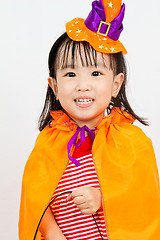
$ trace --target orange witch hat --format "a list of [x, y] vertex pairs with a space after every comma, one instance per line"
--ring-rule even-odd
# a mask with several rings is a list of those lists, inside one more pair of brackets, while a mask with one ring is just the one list
[[92, 47], [96, 50], [100, 52], [107, 53], [114, 53], [121, 52], [124, 54], [128, 53], [122, 43], [118, 40], [121, 33], [123, 29], [123, 25], [122, 23], [124, 15], [125, 9], [125, 3], [121, 7], [122, 0], [100, 0], [92, 2], [92, 9], [88, 16], [86, 20], [81, 18], [75, 18], [66, 24], [66, 31], [68, 35], [72, 40], [77, 41], [85, 41], [89, 42]]

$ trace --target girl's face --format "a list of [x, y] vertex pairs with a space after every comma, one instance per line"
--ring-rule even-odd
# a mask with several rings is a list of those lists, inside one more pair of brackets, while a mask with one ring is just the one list
[[[71, 54], [69, 54], [67, 67], [62, 68], [57, 70], [56, 75], [56, 80], [52, 78], [48, 79], [49, 84], [53, 90], [60, 103], [70, 117], [72, 119], [76, 122], [79, 127], [86, 125], [91, 129], [95, 127], [101, 120], [104, 116], [104, 113], [111, 100], [112, 96], [115, 97], [117, 96], [122, 84], [124, 75], [121, 73], [115, 76], [114, 76], [113, 72], [110, 67], [110, 59], [107, 54], [103, 54], [103, 59], [101, 53], [97, 52], [97, 66], [82, 66], [82, 62], [80, 56], [77, 56], [74, 68], [72, 67], [71, 62]], [[82, 51], [82, 55], [84, 54]]]

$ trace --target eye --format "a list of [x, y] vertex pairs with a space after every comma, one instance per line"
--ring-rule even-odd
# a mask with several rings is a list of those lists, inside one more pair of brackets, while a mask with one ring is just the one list
[[92, 73], [92, 76], [101, 76], [103, 74], [101, 72], [95, 71]]
[[67, 77], [75, 77], [77, 75], [73, 72], [68, 72], [68, 73], [64, 75]]

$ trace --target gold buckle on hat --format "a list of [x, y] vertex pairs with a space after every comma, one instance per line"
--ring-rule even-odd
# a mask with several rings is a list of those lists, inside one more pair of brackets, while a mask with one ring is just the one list
[[[100, 22], [97, 33], [98, 34], [105, 36], [107, 36], [110, 28], [111, 26], [111, 24], [103, 21], [100, 21]], [[104, 34], [100, 32], [100, 31], [102, 24], [104, 24], [108, 26], [106, 33], [104, 33]]]

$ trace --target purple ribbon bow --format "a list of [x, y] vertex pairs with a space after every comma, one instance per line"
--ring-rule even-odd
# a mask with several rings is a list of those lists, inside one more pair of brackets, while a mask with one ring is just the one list
[[[89, 129], [85, 124], [83, 127], [79, 128], [78, 129], [72, 137], [68, 143], [67, 150], [68, 148], [68, 158], [77, 166], [81, 165], [80, 164], [80, 162], [78, 161], [70, 155], [70, 152], [73, 144], [76, 148], [79, 148], [81, 145], [85, 140], [85, 130], [88, 131], [88, 132], [92, 139], [92, 143], [94, 141], [95, 135], [93, 131], [96, 129]], [[77, 139], [77, 137], [80, 132], [80, 136], [81, 142], [78, 144], [76, 143]]]
[[92, 4], [92, 9], [87, 18], [85, 21], [85, 23], [86, 27], [92, 31], [97, 33], [101, 35], [107, 36], [116, 41], [119, 37], [123, 29], [123, 25], [122, 22], [124, 17], [125, 9], [125, 4], [123, 4], [119, 15], [112, 21], [109, 23], [105, 22], [106, 20], [105, 14], [105, 10], [103, 5], [102, 0], [98, 0], [100, 1], [94, 1]]

